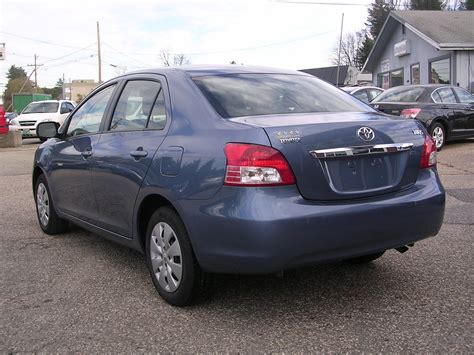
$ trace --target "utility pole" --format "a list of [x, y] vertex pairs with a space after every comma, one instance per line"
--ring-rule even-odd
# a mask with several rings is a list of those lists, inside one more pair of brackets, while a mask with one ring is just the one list
[[43, 66], [43, 64], [37, 64], [37, 57], [38, 57], [35, 53], [34, 55], [34, 64], [29, 64], [26, 66], [32, 66], [34, 67], [33, 71], [35, 76], [35, 91], [36, 93], [38, 88], [37, 77], [37, 68], [41, 66]]
[[340, 38], [339, 42], [338, 57], [337, 71], [336, 80], [336, 85], [338, 88], [339, 84], [339, 80], [340, 64], [341, 49], [342, 43], [343, 26], [344, 20], [344, 13], [342, 13], [341, 26]]
[[63, 72], [62, 79], [62, 98], [64, 101], [65, 97], [65, 76]]
[[102, 83], [101, 56], [100, 38], [100, 34], [99, 23], [97, 20], [97, 36], [98, 54], [98, 80], [99, 84]]

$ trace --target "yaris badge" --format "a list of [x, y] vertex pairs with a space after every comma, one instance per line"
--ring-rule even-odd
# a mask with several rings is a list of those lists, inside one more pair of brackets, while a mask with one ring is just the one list
[[357, 132], [358, 137], [362, 140], [367, 141], [371, 141], [375, 138], [375, 134], [373, 130], [371, 128], [367, 127], [361, 127]]

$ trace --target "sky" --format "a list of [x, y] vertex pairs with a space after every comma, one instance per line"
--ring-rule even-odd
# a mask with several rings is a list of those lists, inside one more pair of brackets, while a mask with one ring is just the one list
[[342, 13], [344, 13], [344, 34], [362, 29], [366, 20], [369, 0], [321, 0], [324, 4], [299, 3], [305, 1], [283, 2], [279, 0], [173, 0], [111, 0], [94, 1], [44, 0], [0, 0], [0, 44], [5, 43], [5, 60], [0, 62], [0, 93], [7, 81], [5, 74], [11, 65], [22, 66], [30, 74], [33, 68], [26, 65], [34, 63], [34, 55], [38, 55], [37, 64], [44, 64], [37, 71], [39, 87], [51, 87], [64, 75], [66, 81], [77, 79], [98, 79], [97, 32], [96, 22], [99, 21], [102, 59], [102, 81], [124, 73], [144, 68], [163, 66], [158, 56], [161, 51], [185, 54], [192, 64], [228, 64], [232, 61], [247, 65], [259, 65], [292, 69], [312, 68], [331, 65], [332, 54], [338, 42]]

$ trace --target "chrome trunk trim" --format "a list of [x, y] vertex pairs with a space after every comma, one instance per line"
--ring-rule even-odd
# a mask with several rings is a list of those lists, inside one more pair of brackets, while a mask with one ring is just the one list
[[381, 144], [366, 146], [345, 147], [329, 149], [317, 150], [312, 150], [308, 152], [315, 158], [334, 158], [352, 156], [369, 155], [374, 154], [389, 153], [393, 153], [407, 151], [411, 149], [415, 145], [412, 143], [396, 143], [392, 144]]

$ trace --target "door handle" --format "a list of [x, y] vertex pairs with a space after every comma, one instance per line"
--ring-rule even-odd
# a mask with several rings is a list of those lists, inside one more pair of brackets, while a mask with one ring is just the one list
[[136, 159], [138, 159], [146, 157], [148, 154], [148, 152], [143, 150], [135, 150], [130, 152], [130, 156], [131, 156]]
[[81, 154], [84, 158], [88, 159], [87, 158], [91, 157], [93, 153], [92, 154], [92, 150], [88, 150], [81, 152]]

